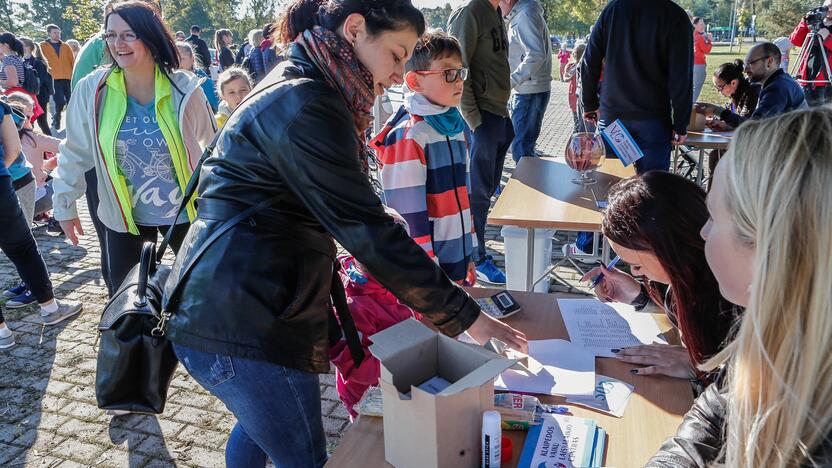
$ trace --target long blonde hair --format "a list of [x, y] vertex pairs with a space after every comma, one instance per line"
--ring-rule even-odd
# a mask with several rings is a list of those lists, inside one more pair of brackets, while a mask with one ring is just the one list
[[720, 162], [720, 170], [725, 172], [727, 207], [736, 225], [738, 238], [756, 248], [755, 263], [748, 304], [734, 341], [702, 367], [708, 370], [727, 363], [727, 389], [726, 439], [723, 449], [725, 464], [731, 467], [782, 467], [829, 462], [812, 459], [811, 455], [823, 442], [832, 426], [832, 262], [829, 258], [832, 247], [832, 108], [817, 108], [792, 112], [775, 118], [749, 122], [739, 128], [726, 158]]

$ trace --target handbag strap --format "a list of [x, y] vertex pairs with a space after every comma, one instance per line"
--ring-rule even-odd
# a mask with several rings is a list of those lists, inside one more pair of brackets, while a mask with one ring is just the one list
[[365, 358], [365, 353], [360, 340], [354, 320], [348, 306], [346, 295], [339, 273], [341, 265], [337, 260], [333, 269], [333, 273], [330, 297], [335, 310], [349, 350], [353, 361], [354, 368], [358, 368]]
[[[158, 247], [155, 260], [157, 264], [161, 264], [162, 260], [167, 248], [170, 243], [174, 229], [180, 217], [185, 210], [188, 203], [196, 191], [199, 180], [199, 176], [204, 162], [211, 156], [222, 134], [222, 129], [218, 129], [212, 141], [205, 149], [194, 169], [183, 192], [184, 195], [178, 207], [176, 214]], [[227, 121], [239, 110], [246, 101], [286, 80], [287, 78], [277, 73], [271, 73], [259, 84], [255, 88], [231, 113]]]

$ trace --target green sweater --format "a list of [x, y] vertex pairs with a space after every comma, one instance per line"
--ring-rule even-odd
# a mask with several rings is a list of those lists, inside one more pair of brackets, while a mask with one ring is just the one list
[[470, 69], [470, 74], [464, 85], [461, 107], [463, 116], [472, 130], [482, 123], [481, 111], [487, 111], [500, 116], [508, 117], [507, 105], [510, 95], [510, 69], [508, 59], [508, 42], [501, 13], [493, 7], [489, 0], [472, 0], [466, 4], [456, 9], [451, 15], [448, 22], [448, 32], [459, 40], [461, 45], [463, 65]]
[[102, 37], [102, 33], [98, 33], [87, 41], [75, 59], [75, 64], [71, 80], [71, 89], [74, 90], [78, 82], [82, 78], [86, 76], [103, 64], [108, 62], [105, 51], [106, 43]]

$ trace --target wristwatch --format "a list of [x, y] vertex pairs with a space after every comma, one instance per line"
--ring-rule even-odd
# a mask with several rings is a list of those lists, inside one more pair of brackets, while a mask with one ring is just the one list
[[643, 309], [649, 303], [650, 299], [649, 294], [643, 283], [640, 286], [641, 289], [639, 295], [629, 304], [635, 307], [635, 310], [639, 311]]

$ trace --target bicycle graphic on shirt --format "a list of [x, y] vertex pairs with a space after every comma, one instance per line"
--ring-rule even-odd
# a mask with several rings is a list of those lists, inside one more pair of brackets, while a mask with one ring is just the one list
[[[134, 207], [137, 202], [149, 204], [159, 207], [169, 204], [171, 207], [170, 211], [161, 215], [165, 218], [173, 217], [182, 198], [182, 195], [175, 178], [175, 173], [171, 166], [171, 155], [160, 148], [144, 146], [150, 157], [142, 157], [131, 149], [140, 143], [135, 139], [117, 140], [116, 147], [120, 173], [124, 176], [130, 189]], [[160, 185], [168, 186], [173, 185], [172, 191], [168, 194], [160, 194]]]

